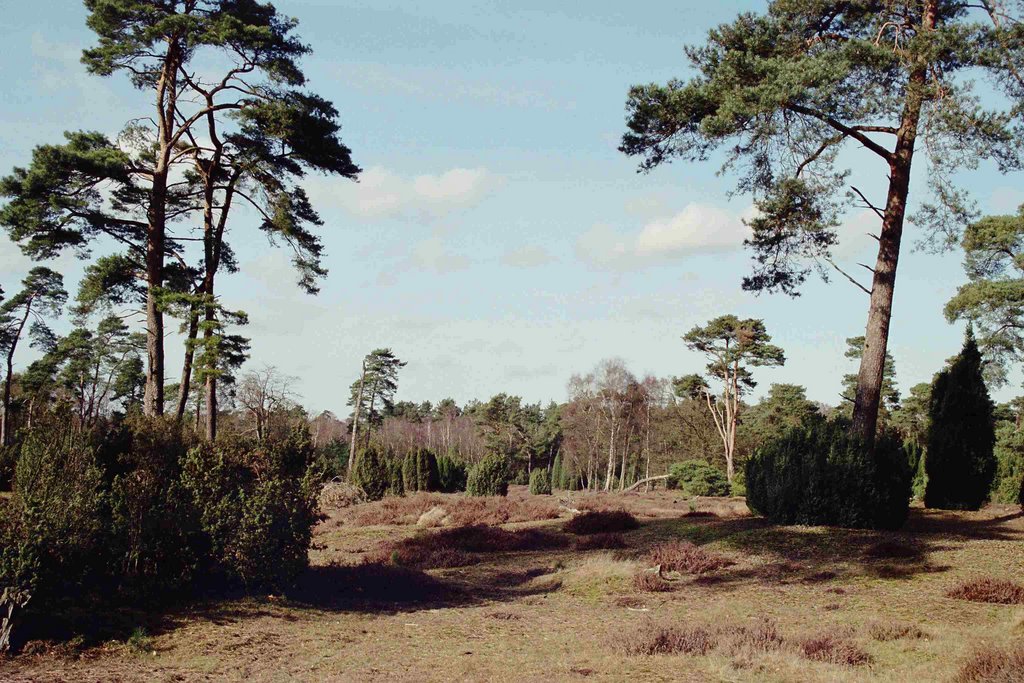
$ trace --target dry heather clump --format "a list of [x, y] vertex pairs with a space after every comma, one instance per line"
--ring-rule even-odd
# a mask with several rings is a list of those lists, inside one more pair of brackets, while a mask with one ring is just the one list
[[625, 540], [621, 534], [615, 533], [599, 533], [577, 538], [574, 544], [574, 549], [582, 551], [604, 549], [622, 549], [627, 547]]
[[987, 648], [975, 652], [971, 657], [962, 667], [954, 679], [955, 683], [1024, 683], [1024, 643], [1019, 643], [1009, 649]]
[[975, 602], [1002, 604], [1024, 604], [1024, 587], [1011, 581], [987, 577], [965, 580], [947, 592], [947, 597]]
[[722, 629], [721, 633], [726, 643], [726, 647], [730, 655], [734, 657], [748, 658], [758, 654], [776, 651], [783, 648], [785, 641], [779, 630], [776, 622], [768, 617], [763, 617], [753, 626], [728, 626]]
[[[387, 497], [381, 500], [352, 507], [346, 518], [355, 526], [388, 525], [414, 525], [428, 515], [421, 526], [445, 526], [498, 525], [514, 522], [538, 521], [558, 518], [559, 514], [558, 504], [550, 499], [501, 497], [469, 497], [459, 494], [443, 494], [419, 492], [400, 497]], [[433, 519], [427, 514], [433, 512]]]
[[811, 660], [846, 666], [858, 666], [870, 664], [872, 660], [870, 655], [854, 643], [837, 634], [829, 633], [806, 638], [798, 644], [802, 655]]
[[505, 552], [563, 548], [568, 545], [568, 540], [562, 536], [535, 529], [512, 531], [481, 525], [475, 525], [425, 533], [397, 541], [385, 541], [370, 559], [420, 569], [445, 568], [464, 566], [478, 562], [477, 553]]
[[642, 655], [674, 654], [705, 655], [715, 646], [713, 637], [709, 631], [701, 627], [684, 628], [671, 624], [662, 624], [647, 622], [637, 632], [626, 635], [621, 647], [627, 655], [637, 656]]
[[732, 565], [734, 562], [728, 558], [705, 550], [689, 541], [673, 540], [653, 547], [648, 557], [648, 562], [653, 565], [660, 565], [663, 571], [688, 573], [700, 575]]
[[636, 591], [641, 592], [668, 592], [673, 590], [675, 586], [672, 582], [664, 580], [657, 572], [653, 572], [649, 570], [642, 570], [633, 575], [633, 586]]
[[332, 481], [325, 484], [321, 490], [318, 500], [320, 509], [324, 511], [346, 508], [365, 501], [365, 496], [359, 488], [345, 482]]
[[450, 523], [456, 526], [473, 525], [499, 525], [509, 523], [556, 519], [559, 515], [558, 504], [549, 498], [533, 497], [522, 499], [507, 497], [468, 497], [460, 496], [448, 505]]
[[563, 528], [565, 532], [581, 535], [627, 531], [638, 528], [640, 522], [631, 514], [623, 510], [605, 510], [601, 511], [590, 511], [577, 515], [564, 524]]
[[898, 622], [872, 622], [868, 627], [868, 632], [872, 639], [881, 642], [885, 642], [903, 639], [920, 639], [926, 637], [924, 631], [915, 625]]

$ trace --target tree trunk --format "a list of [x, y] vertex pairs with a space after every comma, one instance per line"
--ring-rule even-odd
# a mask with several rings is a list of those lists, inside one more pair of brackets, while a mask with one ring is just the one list
[[165, 249], [167, 186], [173, 143], [178, 66], [180, 61], [180, 52], [176, 37], [169, 42], [157, 88], [156, 101], [159, 133], [158, 150], [152, 176], [152, 185], [147, 217], [146, 269], [147, 291], [146, 296], [147, 366], [144, 399], [144, 413], [150, 417], [164, 414], [164, 321], [160, 299], [164, 282], [164, 255]]
[[604, 488], [605, 491], [610, 491], [611, 487], [611, 482], [614, 470], [615, 456], [615, 451], [616, 427], [613, 421], [610, 426], [609, 449], [608, 461], [606, 477]]
[[351, 480], [354, 461], [356, 456], [357, 435], [358, 429], [359, 414], [361, 410], [362, 400], [366, 371], [366, 363], [364, 359], [362, 366], [360, 381], [353, 413], [353, 422], [351, 436], [351, 441], [347, 471], [347, 478]]
[[[910, 74], [910, 81], [894, 152], [889, 165], [890, 180], [882, 227], [879, 237], [879, 249], [873, 276], [864, 348], [859, 369], [851, 432], [872, 446], [876, 434], [896, 275], [909, 187], [912, 162], [923, 98], [928, 65], [924, 58], [920, 58]], [[929, 0], [924, 13], [923, 30], [928, 31], [934, 30], [936, 7], [935, 0]]]
[[31, 312], [32, 297], [26, 303], [25, 312], [17, 330], [11, 341], [11, 345], [6, 356], [6, 375], [4, 383], [2, 410], [3, 409], [2, 421], [0, 421], [0, 445], [5, 446], [10, 445], [11, 436], [10, 413], [11, 395], [13, 375], [13, 359], [17, 345]]
[[195, 342], [198, 332], [199, 312], [193, 304], [189, 312], [189, 325], [186, 343], [182, 374], [176, 411], [176, 419], [180, 424], [184, 417], [190, 392], [193, 362], [195, 350]]

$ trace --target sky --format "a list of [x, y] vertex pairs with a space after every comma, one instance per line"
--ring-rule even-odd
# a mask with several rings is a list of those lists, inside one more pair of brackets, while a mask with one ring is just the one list
[[[751, 256], [742, 246], [751, 197], [731, 194], [736, 177], [717, 174], [717, 163], [674, 163], [644, 174], [617, 147], [625, 126], [625, 103], [629, 86], [689, 76], [682, 48], [700, 42], [710, 28], [765, 3], [739, 0], [665, 2], [411, 1], [277, 0], [278, 10], [299, 20], [299, 34], [314, 52], [303, 62], [312, 90], [333, 101], [340, 113], [342, 137], [363, 170], [359, 182], [313, 175], [305, 185], [326, 223], [322, 232], [329, 275], [315, 298], [299, 291], [286, 251], [269, 246], [250, 216], [240, 216], [230, 229], [242, 272], [221, 279], [224, 305], [248, 312], [252, 368], [269, 365], [294, 378], [293, 390], [308, 410], [347, 414], [348, 386], [356, 379], [363, 354], [387, 346], [408, 363], [400, 375], [399, 400], [434, 401], [450, 396], [461, 403], [505, 392], [533, 401], [565, 400], [569, 376], [589, 371], [604, 358], [621, 357], [635, 374], [679, 375], [700, 371], [705, 361], [685, 348], [680, 336], [722, 313], [761, 318], [789, 359], [783, 368], [756, 370], [757, 398], [777, 381], [805, 385], [811, 399], [836, 405], [843, 375], [857, 369], [844, 355], [846, 338], [864, 334], [868, 297], [843, 279], [809, 280], [800, 298], [751, 294], [739, 288]], [[38, 3], [11, 3], [0, 16], [0, 174], [28, 162], [34, 145], [59, 141], [63, 130], [99, 130], [112, 135], [150, 105], [119, 76], [105, 79], [89, 75], [78, 61], [81, 50], [93, 44], [80, 1], [48, 0], [44, 13]], [[964, 281], [960, 253], [934, 254], [914, 247], [922, 235], [911, 226], [906, 232], [897, 283], [890, 343], [901, 389], [928, 380], [961, 347], [963, 327], [945, 323], [941, 307]], [[961, 179], [985, 213], [1009, 213], [1024, 201], [1018, 176], [1002, 176], [985, 164]], [[848, 270], [875, 259], [868, 234], [878, 222], [864, 209], [851, 208], [843, 225], [837, 259]], [[885, 170], [861, 151], [845, 154], [853, 183], [882, 203]], [[0, 237], [0, 286], [10, 293], [33, 264], [5, 237]], [[168, 340], [168, 377], [178, 375], [182, 350], [177, 339]], [[55, 263], [73, 286], [83, 264], [66, 255]], [[995, 393], [1003, 401], [1018, 393], [1019, 377]], [[911, 197], [924, 198], [928, 189], [918, 177]]]

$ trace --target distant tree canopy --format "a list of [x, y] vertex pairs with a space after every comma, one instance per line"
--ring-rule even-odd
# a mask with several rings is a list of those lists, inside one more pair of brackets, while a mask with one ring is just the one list
[[979, 332], [979, 344], [986, 357], [986, 377], [997, 385], [1005, 383], [1009, 365], [1024, 358], [1024, 205], [1016, 215], [991, 216], [972, 223], [965, 232], [962, 241], [964, 252], [964, 267], [968, 280], [945, 306], [945, 315], [949, 321], [970, 320]]
[[[914, 217], [938, 243], [952, 241], [973, 215], [970, 199], [952, 181], [956, 170], [990, 158], [1004, 171], [1020, 168], [1020, 125], [1024, 107], [1024, 42], [1019, 37], [1024, 5], [988, 2], [973, 5], [949, 0], [772, 0], [763, 14], [747, 13], [710, 31], [704, 44], [685, 50], [694, 75], [690, 80], [634, 86], [627, 97], [628, 127], [620, 151], [641, 158], [640, 169], [646, 172], [672, 160], [707, 161], [713, 151], [724, 147], [724, 170], [739, 172], [738, 191], [752, 193], [760, 214], [750, 221], [754, 270], [742, 283], [747, 290], [795, 293], [813, 270], [825, 275], [834, 264], [833, 252], [847, 196], [856, 197], [879, 217], [878, 252], [870, 286], [856, 284], [871, 297], [851, 430], [869, 443], [873, 442], [880, 404], [896, 274], [918, 137], [927, 139], [926, 175], [931, 198]], [[840, 163], [840, 152], [853, 145], [869, 152], [889, 178], [885, 201], [873, 201], [848, 181], [851, 172]], [[998, 95], [981, 100], [977, 78], [985, 78]]]

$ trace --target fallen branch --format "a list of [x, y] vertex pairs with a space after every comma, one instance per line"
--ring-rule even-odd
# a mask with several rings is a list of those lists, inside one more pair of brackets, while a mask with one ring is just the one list
[[647, 478], [640, 480], [636, 482], [624, 490], [624, 492], [629, 492], [637, 488], [642, 485], [653, 481], [667, 479], [669, 475], [666, 474]]

